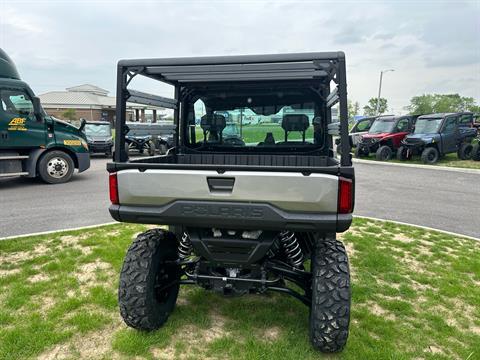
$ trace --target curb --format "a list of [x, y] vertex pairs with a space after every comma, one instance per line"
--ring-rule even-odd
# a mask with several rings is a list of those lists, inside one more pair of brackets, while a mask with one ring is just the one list
[[26, 234], [9, 236], [0, 238], [0, 241], [5, 240], [7, 240], [17, 238], [22, 238], [34, 236], [38, 236], [51, 234], [64, 232], [69, 231], [73, 231], [85, 229], [90, 229], [108, 225], [119, 224], [119, 222], [110, 222], [106, 223], [103, 223], [94, 225], [90, 225], [81, 227], [70, 228], [40, 232]]
[[[396, 223], [396, 224], [410, 226], [427, 230], [434, 231], [471, 240], [480, 241], [480, 238], [470, 236], [457, 233], [429, 227], [425, 226], [392, 220], [363, 216], [358, 215], [354, 215], [354, 218], [367, 219], [383, 222], [387, 222]], [[38, 236], [51, 234], [64, 232], [69, 231], [73, 231], [85, 229], [90, 229], [110, 225], [117, 224], [121, 224], [118, 222], [109, 222], [105, 223], [81, 227], [71, 228], [56, 230], [41, 232], [11, 236], [0, 238], [0, 241], [12, 239], [17, 238], [22, 238], [34, 236]]]
[[431, 170], [448, 171], [454, 172], [467, 173], [480, 174], [480, 169], [459, 168], [442, 166], [432, 165], [410, 164], [397, 163], [378, 161], [352, 158], [353, 163], [359, 163], [379, 165], [392, 166], [404, 167], [415, 168], [427, 169]]
[[384, 219], [372, 217], [362, 216], [358, 215], [354, 215], [354, 218], [366, 219], [383, 222], [389, 222], [401, 225], [404, 225], [414, 227], [431, 231], [434, 231], [454, 236], [472, 240], [479, 241], [480, 241], [480, 238], [478, 238], [453, 232], [448, 231], [430, 227], [420, 225], [409, 223], [399, 221]]

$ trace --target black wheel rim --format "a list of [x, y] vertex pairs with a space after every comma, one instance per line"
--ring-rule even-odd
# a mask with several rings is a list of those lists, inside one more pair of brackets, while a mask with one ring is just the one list
[[175, 282], [176, 278], [176, 268], [177, 267], [163, 263], [159, 265], [159, 269], [155, 281], [155, 298], [157, 302], [161, 304], [166, 302], [170, 296], [171, 290]]

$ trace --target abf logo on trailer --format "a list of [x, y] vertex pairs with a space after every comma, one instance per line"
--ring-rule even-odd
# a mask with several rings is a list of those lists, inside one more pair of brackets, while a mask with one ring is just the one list
[[14, 118], [9, 122], [8, 127], [9, 125], [8, 130], [15, 131], [25, 131], [27, 130], [25, 126], [26, 122], [26, 118], [22, 118], [16, 117], [18, 118]]

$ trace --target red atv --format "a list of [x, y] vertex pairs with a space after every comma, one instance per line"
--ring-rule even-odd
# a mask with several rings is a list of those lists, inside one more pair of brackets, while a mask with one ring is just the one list
[[368, 156], [371, 152], [376, 154], [376, 159], [382, 161], [389, 160], [401, 145], [401, 142], [405, 136], [412, 132], [417, 116], [405, 115], [407, 116], [381, 116], [376, 119], [366, 135], [363, 135], [361, 140], [355, 150], [355, 157], [359, 158]]

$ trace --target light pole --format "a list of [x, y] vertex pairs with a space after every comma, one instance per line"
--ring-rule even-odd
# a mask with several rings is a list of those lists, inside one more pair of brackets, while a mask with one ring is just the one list
[[376, 115], [379, 115], [379, 111], [381, 94], [382, 81], [383, 77], [383, 73], [389, 72], [392, 71], [390, 72], [396, 71], [393, 69], [389, 69], [385, 70], [382, 70], [380, 73], [379, 87], [377, 100], [376, 107]]

